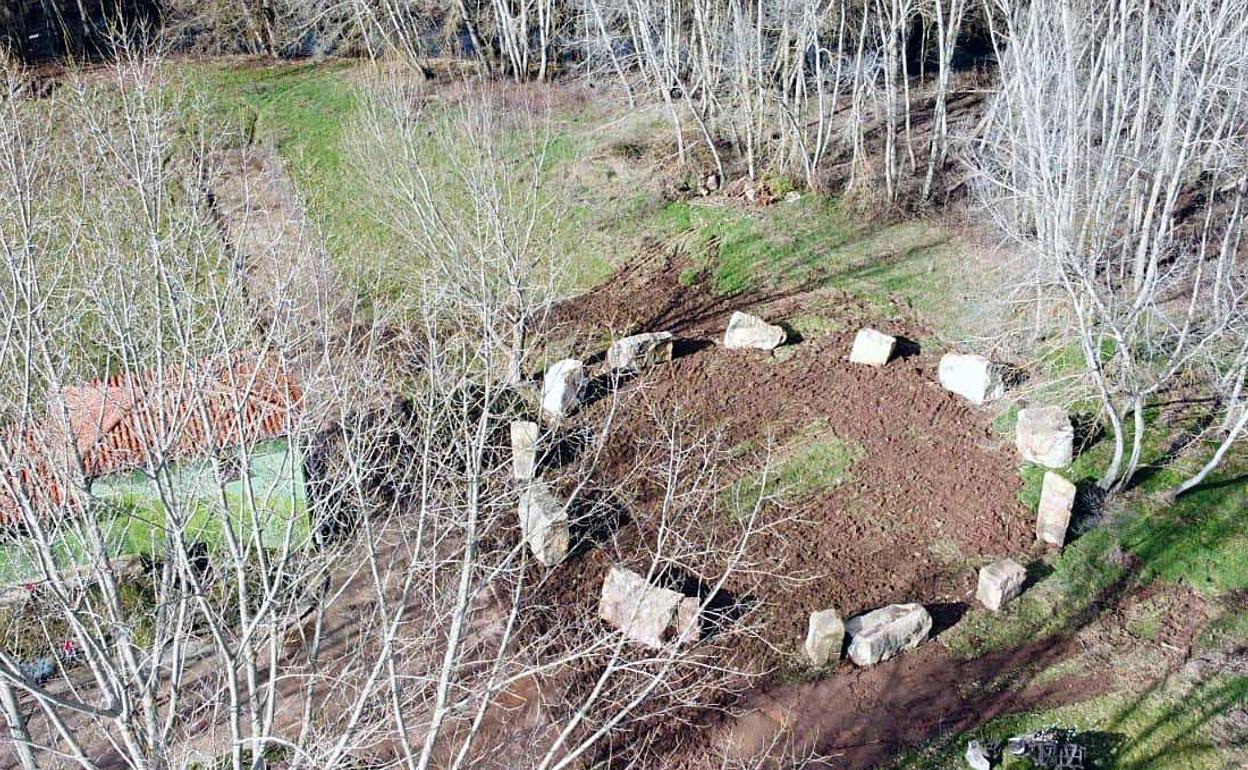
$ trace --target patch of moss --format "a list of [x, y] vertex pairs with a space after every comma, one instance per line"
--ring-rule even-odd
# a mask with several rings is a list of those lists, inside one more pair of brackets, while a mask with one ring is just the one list
[[701, 276], [703, 271], [700, 267], [693, 266], [682, 270], [678, 276], [678, 280], [681, 285], [687, 287], [691, 287], [697, 283]]

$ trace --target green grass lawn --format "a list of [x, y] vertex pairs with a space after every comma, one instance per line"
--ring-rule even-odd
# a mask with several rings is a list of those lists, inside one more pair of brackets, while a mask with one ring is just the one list
[[323, 64], [274, 64], [270, 65], [201, 63], [179, 65], [194, 92], [198, 94], [205, 111], [203, 118], [228, 137], [228, 144], [273, 146], [285, 163], [314, 220], [321, 229], [331, 253], [343, 257], [387, 247], [387, 235], [368, 205], [368, 171], [351, 161], [348, 144], [352, 124], [358, 118], [361, 104], [354, 74], [358, 66], [348, 61]]
[[[366, 65], [349, 62], [320, 64], [232, 64], [198, 63], [179, 65], [204, 108], [203, 119], [220, 127], [231, 143], [274, 147], [286, 164], [297, 189], [326, 240], [328, 249], [343, 265], [353, 260], [361, 264], [400, 263], [399, 272], [407, 275], [420, 258], [379, 214], [375, 153], [396, 152], [395, 148], [373, 146], [358, 135], [367, 109], [362, 89], [368, 75]], [[596, 185], [585, 183], [583, 168], [571, 173], [584, 154], [596, 150], [596, 133], [586, 120], [596, 109], [590, 105], [538, 114], [537, 141], [544, 146], [546, 186], [552, 188], [565, 184], [575, 188], [557, 202], [562, 211], [555, 232], [555, 246], [569, 255], [574, 275], [569, 277], [570, 288], [585, 288], [605, 278], [627, 249], [621, 232], [635, 230], [635, 220], [648, 208], [643, 195], [601, 206], [582, 203], [576, 194], [591, 195]], [[535, 138], [518, 129], [497, 137], [504, 163], [517, 163], [534, 150], [525, 140]], [[448, 150], [431, 142], [422, 159], [436, 171], [447, 171], [444, 156]], [[475, 153], [478, 149], [466, 143], [448, 149], [452, 152]], [[435, 105], [427, 114], [434, 118], [442, 114]]]
[[[759, 471], [747, 475], [725, 489], [720, 495], [719, 507], [735, 518], [749, 515], [762, 496], [777, 496], [786, 500], [797, 500], [834, 489], [850, 479], [853, 466], [865, 456], [865, 449], [859, 444], [839, 438], [826, 429], [823, 423], [816, 422], [784, 446], [776, 449], [769, 457], [770, 466], [766, 473]], [[736, 448], [736, 454], [745, 454], [755, 451], [759, 448], [750, 444]]]
[[1116, 693], [1058, 709], [998, 718], [969, 733], [942, 738], [919, 751], [908, 753], [892, 765], [893, 770], [961, 770], [967, 766], [963, 757], [967, 740], [974, 738], [985, 742], [1002, 741], [1012, 736], [1056, 725], [1084, 734], [1079, 741], [1094, 754], [1097, 763], [1088, 767], [1105, 770], [1229, 770], [1242, 766], [1229, 748], [1207, 734], [1211, 719], [1248, 704], [1248, 677], [1216, 676], [1198, 683], [1186, 682], [1178, 674], [1141, 693]]
[[655, 232], [683, 246], [695, 263], [680, 276], [687, 285], [703, 279], [717, 295], [731, 296], [750, 291], [835, 288], [850, 292], [891, 317], [893, 300], [900, 300], [938, 336], [953, 339], [969, 331], [963, 282], [967, 277], [960, 248], [951, 232], [926, 221], [869, 222], [844, 210], [838, 200], [809, 192], [796, 202], [782, 202], [758, 210], [731, 203], [674, 202], [659, 211], [653, 225]]
[[184, 535], [189, 541], [205, 543], [211, 550], [224, 547], [226, 521], [240, 538], [248, 538], [253, 531], [259, 530], [262, 545], [268, 548], [279, 548], [289, 532], [294, 548], [306, 542], [310, 534], [302, 467], [298, 452], [290, 450], [287, 441], [279, 440], [255, 445], [250, 458], [250, 474], [225, 482], [223, 490], [213, 478], [212, 466], [207, 461], [188, 461], [177, 466], [169, 475], [170, 498], [183, 508], [176, 517], [170, 517], [154, 483], [143, 473], [118, 474], [100, 479], [92, 484], [92, 494], [122, 511], [114, 520], [122, 540], [124, 552], [157, 555], [163, 550], [170, 521], [184, 520]]
[[[1241, 459], [1233, 461], [1211, 480], [1167, 506], [1156, 495], [1180, 480], [1177, 469], [1146, 470], [1138, 486], [1110, 505], [1104, 521], [1081, 533], [1057, 556], [1031, 566], [1043, 578], [1000, 615], [975, 607], [941, 640], [955, 654], [966, 658], [1051, 636], [1069, 634], [1112, 611], [1123, 594], [1154, 582], [1191, 588], [1207, 600], [1214, 617], [1197, 642], [1200, 649], [1220, 650], [1248, 643], [1248, 617], [1241, 598], [1248, 589], [1248, 465]], [[994, 720], [967, 736], [950, 736], [902, 762], [898, 767], [958, 767], [967, 737], [998, 738], [1052, 724], [1116, 734], [1122, 744], [1110, 767], [1126, 770], [1233, 767], [1246, 756], [1218, 743], [1206, 727], [1211, 719], [1248, 705], [1248, 677], [1229, 675], [1197, 683], [1185, 682], [1177, 674], [1144, 692], [1116, 692], [1081, 704]], [[1112, 451], [1104, 439], [1083, 452], [1063, 475], [1083, 484], [1094, 483]], [[1037, 505], [1043, 469], [1026, 465], [1020, 498], [1031, 510]], [[1145, 450], [1145, 464], [1163, 461], [1161, 443], [1150, 441]], [[1134, 621], [1133, 634], [1149, 636], [1148, 617]], [[1095, 671], [1070, 670], [1065, 673], [1095, 677]]]
[[[569, 286], [585, 288], [605, 278], [612, 268], [627, 260], [647, 236], [684, 244], [697, 263], [689, 272], [690, 281], [704, 272], [716, 293], [730, 295], [752, 289], [800, 284], [840, 287], [883, 305], [894, 295], [903, 296], [927, 319], [959, 318], [952, 305], [959, 253], [948, 232], [924, 221], [876, 225], [845, 211], [835, 199], [807, 193], [797, 202], [752, 209], [736, 204], [662, 203], [653, 180], [638, 190], [647, 151], [631, 165], [619, 160], [630, 135], [602, 128], [619, 120], [607, 107], [592, 103], [556, 108], [537, 116], [546, 141], [548, 184], [559, 184], [564, 209], [556, 232], [557, 246], [568, 253], [574, 274]], [[372, 201], [370, 170], [351, 143], [362, 109], [362, 65], [340, 62], [327, 64], [179, 64], [207, 107], [207, 119], [227, 128], [235, 141], [273, 145], [286, 162], [332, 253], [339, 257], [394, 253], [399, 247], [378, 218]], [[656, 130], [643, 116], [630, 131]]]

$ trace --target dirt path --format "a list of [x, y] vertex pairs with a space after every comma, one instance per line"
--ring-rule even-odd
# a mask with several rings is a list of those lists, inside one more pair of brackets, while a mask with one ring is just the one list
[[210, 183], [211, 203], [225, 243], [234, 253], [237, 267], [246, 278], [247, 294], [261, 332], [280, 326], [284, 339], [299, 340], [300, 334], [333, 317], [344, 296], [323, 244], [305, 211], [280, 159], [272, 149], [249, 148], [222, 152], [218, 174]]
[[[993, 718], [1024, 709], [1051, 707], [1086, 699], [1106, 691], [1105, 679], [1063, 678], [1036, 685], [1011, 686], [1010, 675], [1057, 662], [1067, 654], [1069, 641], [1049, 640], [967, 661], [956, 660], [935, 643], [874, 668], [848, 671], [823, 680], [773, 689], [750, 696], [736, 716], [714, 727], [699, 755], [725, 756], [748, 760], [778, 745], [801, 756], [811, 752], [823, 759], [819, 766], [847, 770], [877, 767], [905, 748], [918, 746], [939, 735], [964, 731]], [[995, 689], [987, 685], [1000, 682]]]

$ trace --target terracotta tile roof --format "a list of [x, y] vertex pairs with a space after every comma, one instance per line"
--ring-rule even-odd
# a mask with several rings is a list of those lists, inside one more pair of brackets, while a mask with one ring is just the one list
[[[301, 408], [301, 392], [293, 376], [283, 370], [276, 358], [247, 351], [201, 360], [189, 367], [145, 370], [83, 385], [64, 387], [58, 397], [50, 398], [44, 423], [21, 432], [9, 431], [2, 439], [16, 460], [2, 471], [15, 481], [20, 481], [35, 504], [55, 506], [62, 502], [61, 481], [73, 477], [74, 459], [69, 450], [76, 445], [88, 479], [144, 466], [157, 457], [182, 458], [208, 455], [230, 447], [289, 435]], [[12, 521], [17, 513], [16, 502], [0, 484], [0, 523]], [[74, 441], [66, 435], [66, 425]]]

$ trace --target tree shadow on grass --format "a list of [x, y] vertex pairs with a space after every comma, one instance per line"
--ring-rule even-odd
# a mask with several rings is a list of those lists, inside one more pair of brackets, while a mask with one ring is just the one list
[[[1139, 467], [1129, 482], [1128, 489], [1148, 488], [1151, 481], [1158, 477], [1194, 445], [1203, 440], [1216, 418], [1216, 412], [1195, 401], [1178, 402], [1179, 417], [1182, 427], [1158, 457]], [[1191, 415], [1190, 410], [1197, 410], [1196, 416]], [[1182, 413], [1186, 409], [1188, 414]]]
[[[1110, 580], [1086, 574], [1086, 597], [1064, 617], [1060, 628], [1015, 645], [993, 649], [967, 659], [957, 658], [933, 640], [871, 668], [861, 669], [842, 664], [832, 676], [812, 682], [768, 688], [746, 697], [742, 711], [765, 707], [768, 714], [787, 714], [774, 724], [775, 736], [836, 760], [809, 766], [860, 770], [888, 765], [902, 750], [926, 744], [944, 752], [963, 747], [963, 734], [993, 719], [1024, 710], [1052, 706], [1102, 694], [1109, 685], [1105, 676], [1037, 681], [1036, 676], [1071, 654], [1079, 631], [1098, 619], [1137, 585], [1138, 562], [1114, 571]], [[960, 624], [969, 609], [964, 603], [929, 603], [937, 638]], [[733, 720], [723, 719], [716, 733], [731, 744], [748, 738], [733, 734]], [[922, 584], [917, 584], [910, 593], [922, 596]], [[1008, 618], [1008, 613], [991, 617], [1000, 620]], [[1068, 577], [1078, 584], [1079, 574]], [[754, 733], [747, 740], [761, 739]]]
[[1235, 476], [1211, 482], [1205, 482], [1191, 488], [1187, 493], [1188, 495], [1195, 494], [1202, 492], [1239, 487], [1248, 484], [1248, 474], [1241, 474]]
[[[1230, 741], [1219, 747], [1198, 739], [1198, 732], [1212, 721], [1238, 708], [1248, 699], [1248, 677], [1239, 676], [1207, 678], [1177, 692], [1168, 692], [1182, 672], [1175, 672], [1140, 693], [1116, 712], [1105, 728], [1122, 739], [1113, 747], [1112, 764], [1096, 765], [1124, 770], [1148, 770], [1164, 759], [1172, 761], [1185, 756], [1195, 759], [1197, 754], [1213, 754], [1225, 749], [1248, 747], [1248, 736]], [[1159, 700], [1166, 704], [1154, 713], [1150, 713]]]

